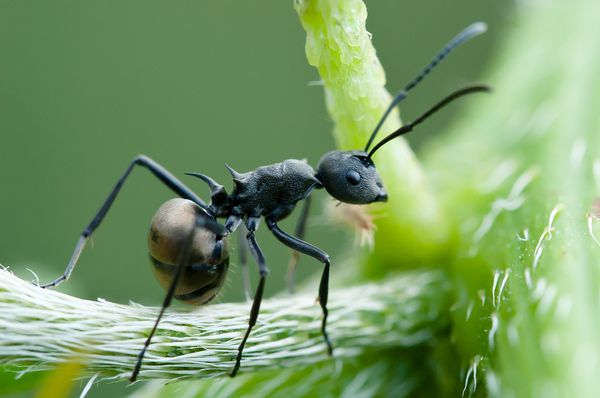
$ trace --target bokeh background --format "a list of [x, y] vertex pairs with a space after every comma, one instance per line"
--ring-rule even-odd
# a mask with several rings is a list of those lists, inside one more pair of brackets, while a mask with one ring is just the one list
[[[304, 52], [304, 35], [291, 1], [246, 2], [76, 1], [0, 1], [0, 263], [23, 278], [32, 279], [31, 269], [44, 283], [61, 273], [81, 232], [132, 158], [140, 152], [153, 157], [207, 199], [207, 190], [200, 181], [182, 175], [187, 171], [200, 171], [231, 187], [224, 162], [241, 172], [288, 158], [306, 158], [314, 166], [322, 154], [334, 147], [329, 120], [316, 70], [308, 66]], [[387, 74], [389, 91], [399, 90], [451, 36], [475, 20], [488, 22], [490, 32], [461, 49], [414, 92], [402, 107], [403, 118], [409, 119], [454, 88], [477, 79], [487, 64], [504, 29], [510, 25], [511, 2], [464, 0], [443, 2], [430, 1], [367, 1], [369, 16], [367, 25]], [[81, 258], [72, 279], [59, 289], [85, 298], [159, 305], [164, 294], [150, 272], [146, 246], [146, 235], [152, 213], [173, 194], [142, 168], [135, 171]], [[323, 211], [324, 193], [318, 191], [306, 238], [332, 254], [334, 279], [336, 261], [352, 250], [353, 234], [330, 225]], [[263, 227], [258, 235], [271, 269], [266, 295], [282, 290], [289, 253]], [[452, 112], [443, 112], [410, 139], [416, 148], [422, 140], [434, 139], [453, 118]], [[240, 301], [243, 297], [236, 256], [233, 252], [231, 274], [220, 301]], [[300, 269], [301, 278], [321, 268], [315, 261], [302, 259]], [[124, 383], [93, 390], [90, 396], [104, 396], [109, 390], [120, 396]], [[294, 227], [295, 215], [282, 225], [290, 232]]]

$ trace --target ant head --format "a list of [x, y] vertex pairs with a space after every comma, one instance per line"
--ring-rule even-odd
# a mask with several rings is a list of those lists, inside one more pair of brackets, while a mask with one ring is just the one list
[[443, 47], [428, 65], [423, 68], [419, 74], [398, 93], [386, 110], [367, 141], [364, 151], [357, 150], [351, 151], [333, 151], [324, 155], [319, 162], [316, 176], [330, 195], [343, 202], [353, 204], [365, 204], [387, 200], [387, 195], [371, 157], [380, 148], [392, 140], [411, 131], [417, 126], [436, 112], [455, 100], [466, 95], [479, 92], [487, 92], [491, 89], [484, 85], [471, 85], [455, 91], [440, 101], [412, 122], [401, 127], [384, 138], [371, 148], [377, 134], [394, 107], [407, 97], [409, 91], [419, 84], [441, 61], [457, 47], [474, 37], [485, 32], [487, 28], [481, 21], [468, 26]]
[[357, 150], [353, 151], [332, 151], [325, 154], [320, 160], [317, 166], [317, 177], [329, 194], [341, 202], [353, 204], [366, 204], [374, 202], [385, 202], [387, 199], [387, 193], [383, 186], [382, 182], [373, 162], [366, 152]]
[[[377, 128], [372, 135], [365, 150], [341, 151], [332, 151], [325, 154], [318, 163], [316, 176], [330, 195], [343, 202], [351, 204], [365, 204], [387, 200], [387, 195], [379, 175], [372, 160], [372, 155], [383, 146], [394, 139], [409, 132], [433, 114], [455, 100], [463, 96], [479, 92], [487, 92], [491, 89], [484, 85], [471, 85], [455, 91], [440, 101], [412, 122], [404, 125], [381, 140], [369, 150], [369, 146], [377, 132]], [[384, 118], [389, 113], [389, 107]]]

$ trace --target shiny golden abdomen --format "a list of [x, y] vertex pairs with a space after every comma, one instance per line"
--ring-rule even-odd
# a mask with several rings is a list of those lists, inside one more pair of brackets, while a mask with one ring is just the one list
[[[149, 251], [155, 275], [163, 288], [168, 289], [170, 285], [178, 263], [184, 243], [188, 238], [196, 217], [203, 214], [202, 210], [193, 202], [186, 199], [177, 198], [169, 200], [161, 206], [153, 217], [148, 238]], [[204, 228], [197, 228], [188, 262], [175, 291], [175, 298], [191, 304], [205, 304], [214, 298], [222, 286], [226, 276], [229, 264], [229, 257], [228, 246], [226, 238], [219, 241], [214, 233]]]

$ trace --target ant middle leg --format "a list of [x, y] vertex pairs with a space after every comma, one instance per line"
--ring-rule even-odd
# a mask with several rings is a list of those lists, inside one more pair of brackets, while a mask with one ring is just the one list
[[[181, 197], [193, 201], [201, 208], [208, 218], [214, 218], [210, 212], [208, 206], [199, 197], [172, 174], [159, 164], [148, 157], [143, 155], [139, 155], [131, 162], [123, 174], [119, 179], [100, 208], [86, 228], [82, 232], [63, 274], [51, 282], [40, 286], [43, 288], [55, 287], [69, 278], [89, 238], [103, 220], [131, 172], [136, 165], [144, 167], [148, 170], [164, 184]], [[225, 232], [222, 226], [215, 222], [211, 223], [207, 222], [205, 227], [221, 237]]]
[[[248, 302], [252, 300], [251, 291], [251, 287], [249, 271], [248, 266], [248, 259], [247, 255], [249, 247], [247, 242], [246, 233], [238, 233], [239, 241], [238, 248], [239, 256], [240, 268], [242, 275], [244, 294], [246, 301]], [[246, 228], [242, 226], [243, 232], [246, 232]]]
[[266, 277], [269, 271], [267, 267], [264, 255], [257, 242], [254, 234], [261, 218], [248, 217], [246, 224], [247, 231], [247, 239], [249, 246], [250, 252], [254, 258], [259, 268], [260, 277], [258, 286], [255, 293], [250, 313], [248, 327], [242, 340], [238, 348], [238, 352], [235, 360], [235, 364], [230, 376], [232, 377], [236, 376], [241, 364], [241, 360], [244, 347], [252, 329], [256, 323], [260, 309]]
[[324, 265], [319, 287], [319, 293], [318, 300], [322, 309], [323, 317], [321, 327], [321, 331], [327, 346], [328, 352], [331, 356], [334, 350], [326, 330], [328, 314], [327, 306], [329, 286], [330, 258], [327, 253], [315, 246], [289, 234], [280, 229], [275, 221], [267, 219], [267, 226], [279, 241], [290, 248], [306, 255], [310, 256], [323, 263]]
[[244, 293], [246, 301], [251, 301], [252, 297], [250, 291], [251, 288], [247, 257], [248, 245], [246, 236], [247, 232], [247, 228], [242, 224], [243, 216], [236, 214], [231, 214], [227, 219], [225, 223], [225, 228], [229, 234], [233, 233], [239, 227], [241, 227], [243, 232], [238, 234], [239, 239], [238, 246], [240, 268], [242, 273]]

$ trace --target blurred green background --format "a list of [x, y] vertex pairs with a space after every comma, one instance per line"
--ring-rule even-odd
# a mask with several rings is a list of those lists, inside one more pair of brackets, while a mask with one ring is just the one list
[[[304, 35], [291, 1], [248, 2], [72, 1], [0, 1], [0, 219], [0, 262], [25, 279], [32, 279], [30, 268], [45, 282], [61, 273], [81, 232], [129, 162], [138, 152], [152, 156], [207, 199], [205, 185], [181, 174], [187, 171], [202, 171], [229, 187], [230, 177], [223, 165], [224, 161], [240, 172], [288, 158], [306, 158], [314, 166], [322, 154], [334, 147], [330, 121], [324, 107], [322, 88], [310, 83], [318, 79], [317, 71], [308, 66], [304, 53]], [[395, 91], [402, 87], [449, 38], [475, 19], [489, 23], [490, 32], [457, 52], [402, 105], [404, 119], [410, 119], [438, 98], [464, 83], [477, 80], [505, 27], [510, 25], [511, 3], [493, 1], [459, 0], [452, 2], [367, 1], [369, 16], [367, 23], [388, 78], [388, 90]], [[173, 195], [144, 169], [134, 171], [112, 209], [81, 258], [72, 278], [59, 289], [85, 298], [159, 305], [164, 293], [151, 275], [145, 243], [150, 218], [159, 205]], [[330, 226], [323, 213], [324, 192], [318, 192], [307, 238], [333, 255], [332, 273], [353, 241], [353, 235]], [[272, 268], [266, 295], [282, 290], [289, 253], [263, 227], [257, 236]], [[443, 112], [410, 140], [418, 147], [420, 141], [431, 139], [451, 121], [452, 112]], [[229, 281], [219, 299], [238, 302], [243, 296], [235, 251]], [[321, 267], [315, 261], [302, 259], [299, 272], [304, 276]], [[295, 215], [283, 224], [288, 231], [293, 230]], [[96, 388], [90, 396], [103, 396]], [[120, 384], [111, 388], [122, 392]]]

